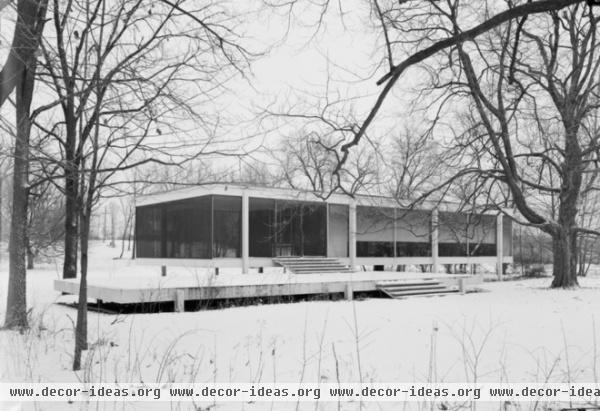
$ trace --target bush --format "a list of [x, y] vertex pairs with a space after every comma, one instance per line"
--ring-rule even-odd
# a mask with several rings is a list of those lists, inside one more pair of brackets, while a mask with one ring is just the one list
[[525, 269], [524, 274], [525, 277], [543, 277], [546, 275], [546, 271], [544, 265], [540, 264], [536, 264], [528, 267]]

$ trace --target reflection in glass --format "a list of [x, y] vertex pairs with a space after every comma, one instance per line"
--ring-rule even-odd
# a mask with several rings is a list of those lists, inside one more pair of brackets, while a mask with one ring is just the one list
[[162, 230], [161, 206], [145, 206], [136, 208], [136, 256], [140, 258], [162, 257], [162, 244], [161, 240]]
[[183, 200], [164, 204], [165, 210], [164, 214], [165, 218], [165, 257], [170, 258], [210, 258], [211, 228], [211, 220], [210, 215], [211, 205], [210, 196]]
[[274, 218], [275, 220], [275, 200], [258, 198], [249, 198], [249, 251], [250, 257], [272, 257], [272, 246], [275, 229]]
[[439, 212], [439, 256], [495, 256], [496, 252], [496, 217], [492, 215]]
[[503, 255], [508, 256], [513, 255], [512, 232], [512, 226], [513, 222], [508, 216], [504, 216], [502, 220], [502, 224], [503, 246]]
[[212, 258], [237, 258], [241, 256], [241, 208], [242, 206], [241, 197], [229, 196], [213, 196], [213, 239]]
[[396, 257], [423, 257], [432, 255], [431, 242], [431, 211], [408, 210], [397, 209], [395, 218], [396, 244]]
[[357, 215], [356, 252], [358, 257], [394, 257], [394, 209], [390, 208], [373, 207], [365, 206], [357, 206]]

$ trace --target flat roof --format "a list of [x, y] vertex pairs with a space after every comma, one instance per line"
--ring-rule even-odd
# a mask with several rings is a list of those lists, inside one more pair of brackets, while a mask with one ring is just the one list
[[[333, 193], [328, 196], [313, 191], [288, 188], [269, 187], [239, 183], [209, 183], [140, 196], [136, 198], [136, 206], [145, 206], [209, 195], [220, 195], [241, 196], [245, 194], [249, 197], [297, 201], [320, 202], [334, 204], [350, 204], [355, 203], [362, 206], [371, 206], [403, 208], [403, 202], [392, 197], [376, 195], [357, 194], [353, 197], [340, 193]], [[440, 202], [427, 201], [414, 209], [429, 210], [436, 208], [442, 211], [455, 211], [459, 205], [448, 201]], [[407, 199], [405, 204], [410, 204]]]

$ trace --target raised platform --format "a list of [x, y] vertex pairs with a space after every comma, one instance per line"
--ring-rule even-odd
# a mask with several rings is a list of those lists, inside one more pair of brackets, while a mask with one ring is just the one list
[[[93, 276], [88, 279], [88, 294], [89, 298], [120, 304], [142, 303], [175, 301], [177, 309], [183, 307], [183, 302], [190, 300], [206, 300], [320, 294], [343, 293], [350, 299], [354, 292], [376, 291], [382, 282], [391, 281], [421, 281], [434, 279], [450, 287], [459, 287], [464, 290], [482, 282], [482, 276], [395, 272], [368, 272], [309, 274], [225, 274], [217, 275], [171, 270], [165, 277], [153, 273], [128, 275], [123, 273], [104, 277]], [[69, 294], [79, 295], [79, 279], [61, 280], [54, 281], [55, 290]]]

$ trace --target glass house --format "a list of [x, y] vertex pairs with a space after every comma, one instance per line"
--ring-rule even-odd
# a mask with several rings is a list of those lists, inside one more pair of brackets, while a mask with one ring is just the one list
[[450, 204], [442, 204], [430, 209], [400, 209], [394, 199], [374, 196], [358, 196], [354, 198], [335, 194], [324, 200], [310, 192], [229, 184], [211, 184], [141, 197], [136, 201], [135, 252], [137, 259], [178, 259], [182, 262], [200, 266], [240, 266], [245, 273], [251, 267], [273, 266], [272, 258], [294, 256], [319, 256], [336, 258], [352, 267], [363, 265], [430, 264], [500, 264], [512, 262], [512, 221], [501, 214], [470, 214], [453, 211]]

